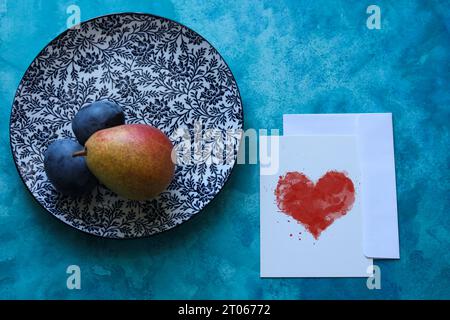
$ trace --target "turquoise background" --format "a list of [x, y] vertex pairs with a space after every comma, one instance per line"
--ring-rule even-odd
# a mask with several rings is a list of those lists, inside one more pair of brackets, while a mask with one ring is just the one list
[[[450, 1], [231, 1], [93, 1], [24, 1], [0, 0], [0, 298], [168, 298], [249, 298], [256, 299], [363, 298], [450, 298], [450, 204], [449, 200], [450, 38]], [[190, 221], [170, 231], [148, 239], [122, 241], [100, 239], [79, 232], [54, 219], [33, 200], [19, 178], [13, 162], [9, 145], [8, 123], [13, 95], [25, 70], [38, 52], [52, 39], [66, 29], [66, 7], [71, 4], [80, 5], [82, 21], [109, 13], [126, 11], [147, 12], [174, 19], [196, 30], [213, 44], [229, 64], [239, 85], [244, 105], [246, 128], [282, 128], [282, 113], [351, 112], [393, 112], [394, 120], [401, 254], [400, 261], [376, 261], [382, 272], [382, 290], [368, 290], [364, 279], [259, 279], [259, 178], [257, 165], [238, 165], [222, 192], [203, 212]], [[66, 287], [66, 267], [72, 264], [80, 265], [82, 274], [82, 289], [70, 291]], [[366, 7], [374, 3], [381, 7], [382, 30], [366, 29]]]

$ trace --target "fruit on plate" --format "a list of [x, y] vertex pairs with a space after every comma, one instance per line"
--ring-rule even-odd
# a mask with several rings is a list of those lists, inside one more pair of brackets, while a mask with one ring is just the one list
[[85, 143], [85, 149], [75, 153], [74, 157], [85, 156], [88, 167], [98, 180], [111, 190], [123, 197], [134, 200], [146, 200], [152, 198], [160, 193], [169, 185], [174, 173], [175, 166], [171, 157], [173, 146], [168, 137], [157, 128], [143, 124], [127, 124], [97, 131]]
[[88, 138], [97, 131], [115, 126], [125, 124], [125, 116], [121, 107], [114, 102], [107, 100], [99, 100], [91, 103], [81, 108], [72, 120], [72, 129], [76, 137], [80, 144], [84, 145]]
[[58, 191], [66, 195], [77, 196], [90, 192], [98, 183], [96, 178], [89, 170], [87, 166], [86, 161], [83, 157], [73, 157], [73, 153], [79, 150], [83, 147], [75, 141], [68, 139], [61, 140], [56, 140], [51, 143], [45, 152], [44, 157], [44, 168], [48, 178], [55, 188]]

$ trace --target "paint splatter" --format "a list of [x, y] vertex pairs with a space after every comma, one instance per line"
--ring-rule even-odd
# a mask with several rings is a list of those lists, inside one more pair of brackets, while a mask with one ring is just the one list
[[352, 208], [355, 198], [355, 189], [352, 181], [344, 172], [329, 171], [318, 180], [317, 183], [313, 183], [306, 175], [300, 172], [289, 172], [279, 178], [275, 193], [277, 204], [280, 210], [293, 218], [303, 225], [317, 240], [321, 233], [337, 219], [343, 216]]

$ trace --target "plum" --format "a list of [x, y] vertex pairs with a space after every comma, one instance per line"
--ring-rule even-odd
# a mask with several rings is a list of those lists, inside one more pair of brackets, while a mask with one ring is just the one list
[[125, 116], [121, 107], [114, 102], [107, 100], [102, 100], [93, 102], [81, 108], [72, 120], [72, 129], [76, 137], [80, 144], [84, 145], [88, 138], [97, 131], [126, 123], [125, 122]]
[[55, 189], [63, 194], [71, 196], [79, 196], [89, 192], [98, 184], [98, 181], [88, 168], [84, 157], [73, 157], [73, 153], [84, 149], [78, 142], [68, 139], [64, 139], [62, 140], [56, 140], [51, 143], [44, 154], [44, 168], [48, 178], [55, 188]]

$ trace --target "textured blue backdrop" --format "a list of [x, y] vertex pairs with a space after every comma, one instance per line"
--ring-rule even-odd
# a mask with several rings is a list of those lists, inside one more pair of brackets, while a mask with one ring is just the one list
[[[450, 298], [450, 203], [449, 199], [450, 39], [450, 1], [226, 1], [216, 2], [199, 0], [187, 1], [50, 1], [0, 0], [0, 298], [273, 298], [277, 299], [340, 298]], [[230, 65], [241, 90], [247, 128], [282, 128], [282, 113], [351, 112], [393, 112], [394, 122], [401, 246], [401, 260], [377, 262], [382, 270], [382, 290], [369, 291], [363, 279], [259, 279], [259, 181], [257, 165], [237, 165], [225, 188], [207, 209], [192, 220], [173, 230], [148, 239], [123, 241], [98, 239], [75, 230], [54, 219], [36, 203], [26, 190], [15, 169], [9, 147], [8, 123], [13, 96], [22, 75], [34, 57], [48, 42], [66, 28], [66, 7], [71, 4], [80, 5], [82, 21], [104, 14], [125, 11], [148, 12], [174, 19], [196, 30], [216, 47]], [[66, 287], [66, 267], [71, 264], [80, 265], [82, 273], [82, 290], [70, 292]], [[365, 25], [367, 5], [377, 3], [382, 9], [382, 30], [368, 30]]]

